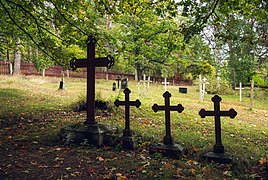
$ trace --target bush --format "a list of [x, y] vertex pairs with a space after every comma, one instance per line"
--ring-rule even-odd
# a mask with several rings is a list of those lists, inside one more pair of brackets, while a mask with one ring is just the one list
[[206, 85], [206, 87], [205, 91], [209, 94], [219, 94], [223, 95], [230, 94], [234, 94], [233, 90], [232, 90], [231, 86], [228, 81], [221, 79], [222, 80], [217, 80], [217, 78], [212, 76], [211, 76], [207, 78], [207, 82], [210, 83]]

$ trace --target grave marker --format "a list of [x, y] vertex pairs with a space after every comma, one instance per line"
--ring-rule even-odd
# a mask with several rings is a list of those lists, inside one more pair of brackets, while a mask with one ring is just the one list
[[96, 145], [97, 146], [101, 146], [105, 144], [109, 144], [113, 133], [116, 133], [117, 129], [107, 125], [102, 124], [98, 124], [95, 120], [95, 67], [106, 67], [110, 68], [114, 63], [113, 59], [110, 56], [102, 58], [95, 58], [95, 48], [96, 40], [94, 37], [90, 36], [87, 41], [87, 58], [83, 59], [79, 59], [73, 58], [70, 63], [70, 67], [74, 70], [77, 68], [87, 68], [87, 113], [86, 120], [83, 124], [79, 124], [71, 125], [66, 127], [61, 130], [61, 137], [65, 144], [69, 144], [73, 141], [75, 144], [82, 143], [86, 140], [88, 144]]
[[140, 86], [140, 82], [139, 80], [137, 85], [138, 89], [138, 93], [140, 93], [140, 89], [141, 85]]
[[166, 135], [165, 135], [163, 140], [163, 144], [157, 145], [151, 148], [151, 152], [153, 153], [156, 151], [162, 153], [167, 156], [174, 158], [179, 158], [183, 151], [183, 149], [180, 145], [176, 144], [174, 144], [173, 139], [171, 135], [170, 113], [170, 111], [176, 111], [179, 113], [181, 113], [184, 109], [184, 107], [180, 104], [179, 104], [176, 106], [171, 106], [170, 103], [170, 99], [171, 95], [167, 90], [163, 95], [163, 96], [165, 100], [165, 104], [164, 106], [160, 106], [156, 104], [153, 105], [152, 108], [154, 112], [161, 111], [165, 111], [165, 123]]
[[151, 82], [153, 81], [150, 80], [150, 76], [148, 76], [148, 81], [147, 79], [148, 85], [147, 86], [149, 92], [149, 87]]
[[109, 56], [102, 58], [95, 58], [95, 49], [96, 39], [93, 37], [89, 37], [87, 43], [87, 58], [85, 59], [79, 59], [73, 58], [70, 63], [71, 68], [74, 70], [77, 68], [87, 68], [87, 118], [85, 122], [85, 124], [96, 124], [95, 117], [95, 68], [98, 67], [106, 67], [110, 68], [114, 63], [113, 57]]
[[127, 87], [124, 91], [125, 97], [125, 101], [120, 101], [117, 99], [114, 103], [116, 107], [123, 106], [125, 106], [125, 128], [123, 131], [123, 135], [122, 140], [123, 144], [123, 148], [128, 149], [134, 149], [136, 145], [136, 143], [133, 137], [133, 133], [131, 129], [130, 128], [130, 117], [129, 119], [130, 113], [130, 106], [135, 106], [138, 108], [140, 107], [141, 103], [139, 100], [134, 101], [130, 101], [129, 99], [129, 95], [131, 92]]
[[116, 91], [116, 83], [114, 81], [112, 88], [113, 91]]
[[119, 90], [120, 87], [120, 82], [121, 78], [118, 76], [116, 80], [117, 80], [117, 86]]
[[64, 88], [64, 73], [62, 73], [62, 76], [59, 87], [59, 90], [63, 90]]
[[229, 111], [221, 111], [220, 108], [220, 103], [222, 99], [217, 95], [216, 95], [211, 99], [214, 104], [214, 111], [206, 111], [205, 109], [201, 109], [198, 114], [202, 117], [200, 118], [204, 118], [207, 116], [214, 116], [215, 120], [215, 138], [216, 142], [213, 148], [213, 152], [211, 152], [207, 153], [204, 157], [209, 161], [212, 161], [222, 163], [229, 163], [232, 161], [224, 152], [224, 146], [222, 145], [221, 132], [221, 126], [220, 117], [223, 116], [227, 116], [231, 118], [236, 118], [234, 117], [238, 114], [237, 113], [234, 109], [230, 109]]
[[169, 81], [168, 83], [166, 78], [164, 78], [164, 82], [161, 83], [165, 86], [165, 93], [167, 90], [167, 86], [169, 83]]
[[240, 101], [241, 103], [242, 101], [242, 90], [245, 88], [242, 87], [242, 83], [240, 81], [239, 86], [239, 88], [235, 88], [235, 89], [239, 89]]
[[250, 109], [251, 111], [253, 107], [253, 103], [254, 91], [254, 79], [252, 79], [251, 86], [250, 100]]
[[204, 77], [203, 80], [201, 75], [199, 75], [199, 76], [199, 82], [200, 96], [200, 100], [202, 103], [205, 94], [207, 93], [205, 90], [205, 88], [206, 84], [210, 84], [207, 82], [207, 78]]

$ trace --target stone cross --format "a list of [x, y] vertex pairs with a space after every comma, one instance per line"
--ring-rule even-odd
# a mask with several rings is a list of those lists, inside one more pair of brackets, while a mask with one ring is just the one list
[[214, 111], [206, 111], [205, 109], [201, 109], [198, 114], [202, 117], [200, 118], [204, 118], [207, 116], [214, 116], [215, 118], [215, 136], [216, 142], [213, 148], [213, 152], [216, 153], [223, 154], [224, 152], [224, 146], [222, 145], [221, 136], [221, 126], [220, 117], [223, 116], [228, 116], [231, 118], [236, 118], [234, 117], [238, 114], [237, 113], [234, 109], [230, 109], [229, 111], [220, 111], [220, 103], [222, 99], [217, 95], [216, 95], [211, 99], [214, 104]]
[[170, 106], [170, 99], [171, 95], [167, 90], [163, 95], [163, 96], [165, 99], [165, 104], [164, 106], [160, 106], [156, 104], [153, 105], [152, 108], [154, 112], [156, 112], [160, 110], [164, 110], [165, 112], [165, 122], [166, 134], [164, 138], [164, 144], [167, 145], [173, 145], [173, 140], [171, 135], [170, 112], [171, 111], [178, 111], [180, 114], [184, 109], [184, 107], [180, 104], [179, 104], [176, 106]]
[[125, 128], [123, 132], [123, 136], [132, 136], [132, 132], [130, 128], [130, 121], [129, 117], [130, 113], [130, 106], [136, 106], [138, 108], [140, 107], [141, 103], [139, 100], [134, 101], [130, 101], [129, 99], [129, 95], [131, 92], [127, 87], [124, 91], [125, 97], [125, 101], [120, 101], [117, 99], [114, 103], [116, 107], [123, 106], [125, 106]]
[[118, 76], [116, 80], [117, 80], [117, 85], [119, 90], [120, 85], [120, 82], [121, 78]]
[[239, 89], [240, 101], [241, 103], [242, 101], [242, 90], [245, 88], [242, 87], [242, 83], [240, 81], [239, 86], [239, 88], [235, 88], [235, 89]]
[[165, 86], [165, 91], [167, 91], [167, 85], [170, 83], [166, 81], [168, 80], [165, 78], [164, 82], [161, 83]]
[[87, 41], [87, 58], [83, 59], [79, 59], [73, 58], [70, 63], [70, 67], [74, 70], [77, 68], [87, 68], [87, 117], [85, 123], [86, 124], [96, 124], [95, 117], [95, 67], [106, 67], [110, 68], [114, 63], [113, 58], [110, 56], [102, 58], [95, 58], [95, 48], [96, 40], [95, 38], [90, 36]]

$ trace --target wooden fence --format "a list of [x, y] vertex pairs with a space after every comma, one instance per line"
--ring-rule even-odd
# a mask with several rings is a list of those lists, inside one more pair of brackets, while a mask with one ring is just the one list
[[[62, 66], [52, 66], [44, 70], [40, 71], [38, 71], [32, 63], [24, 64], [22, 62], [20, 69], [20, 74], [25, 75], [37, 75], [50, 76], [61, 77], [63, 73], [65, 77], [86, 78], [87, 74], [87, 73], [86, 69], [79, 69], [79, 71], [74, 71], [64, 70]], [[128, 80], [135, 80], [135, 75], [131, 74], [127, 74], [115, 72], [106, 72], [102, 71], [99, 69], [97, 69], [95, 75], [96, 79], [103, 79], [114, 80], [118, 78], [118, 77], [123, 78], [128, 78]], [[0, 61], [0, 74], [12, 74], [12, 63], [3, 61]], [[188, 85], [192, 85], [191, 81], [182, 80], [179, 78], [167, 78], [167, 81], [173, 84]], [[156, 82], [160, 82], [160, 83], [164, 81], [164, 78], [160, 77], [150, 77], [151, 81]]]

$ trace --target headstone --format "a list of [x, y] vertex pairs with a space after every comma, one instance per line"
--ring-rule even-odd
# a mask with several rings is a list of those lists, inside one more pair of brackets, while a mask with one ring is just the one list
[[116, 83], [114, 81], [112, 89], [114, 91], [116, 91]]
[[169, 81], [168, 83], [166, 78], [165, 77], [164, 82], [161, 83], [163, 84], [165, 88], [165, 93], [167, 90], [167, 86], [169, 83]]
[[186, 95], [187, 91], [187, 88], [185, 87], [179, 87], [179, 93], [185, 93]]
[[73, 58], [70, 63], [71, 68], [74, 70], [77, 68], [87, 68], [87, 113], [86, 120], [83, 125], [76, 125], [62, 129], [64, 136], [75, 136], [74, 140], [75, 139], [87, 139], [88, 143], [94, 145], [98, 146], [102, 146], [111, 136], [116, 130], [116, 128], [111, 127], [107, 125], [102, 124], [98, 124], [95, 119], [95, 67], [106, 67], [110, 68], [114, 62], [110, 56], [102, 58], [95, 58], [95, 49], [96, 39], [93, 37], [89, 37], [87, 43], [87, 58], [83, 59], [79, 59]]
[[128, 78], [123, 78], [121, 81], [121, 89], [125, 89], [128, 88]]
[[64, 88], [64, 74], [62, 72], [62, 78], [60, 82], [59, 89], [59, 90], [63, 90]]
[[180, 104], [179, 104], [176, 106], [171, 106], [170, 103], [170, 99], [171, 95], [167, 90], [163, 95], [163, 96], [165, 100], [165, 104], [164, 106], [160, 106], [156, 104], [153, 105], [152, 108], [154, 112], [161, 111], [165, 111], [165, 123], [166, 135], [164, 136], [163, 143], [155, 145], [150, 148], [150, 153], [154, 153], [156, 152], [161, 153], [165, 156], [166, 156], [177, 159], [184, 153], [184, 151], [183, 147], [178, 144], [174, 144], [173, 139], [171, 135], [170, 113], [170, 111], [176, 111], [179, 113], [181, 113], [184, 109], [184, 107]]
[[125, 97], [125, 101], [120, 101], [117, 99], [114, 103], [116, 107], [123, 106], [125, 106], [125, 129], [123, 130], [122, 143], [122, 147], [126, 149], [135, 149], [136, 145], [136, 142], [133, 136], [133, 133], [131, 129], [130, 128], [130, 117], [129, 119], [130, 113], [130, 106], [135, 106], [138, 108], [140, 107], [141, 103], [139, 100], [134, 101], [130, 101], [129, 99], [129, 95], [131, 92], [127, 87], [124, 91]]
[[118, 76], [116, 80], [117, 80], [117, 87], [119, 90], [120, 86], [120, 82], [121, 78]]
[[198, 114], [202, 117], [200, 118], [204, 118], [207, 116], [214, 116], [215, 120], [215, 136], [216, 142], [213, 148], [213, 152], [210, 152], [204, 155], [204, 158], [208, 161], [212, 161], [220, 163], [228, 163], [232, 162], [232, 159], [226, 154], [224, 150], [224, 146], [222, 145], [221, 132], [221, 126], [220, 117], [223, 116], [227, 116], [231, 118], [236, 118], [234, 117], [238, 114], [237, 113], [234, 109], [230, 109], [229, 111], [221, 111], [220, 108], [220, 103], [222, 99], [217, 95], [216, 95], [211, 99], [214, 104], [214, 111], [206, 111], [205, 109], [201, 109]]
[[239, 89], [240, 101], [241, 103], [242, 101], [242, 90], [245, 88], [242, 87], [242, 83], [240, 81], [239, 86], [239, 88], [235, 88], [235, 89]]

